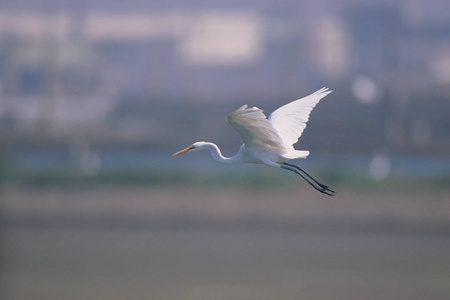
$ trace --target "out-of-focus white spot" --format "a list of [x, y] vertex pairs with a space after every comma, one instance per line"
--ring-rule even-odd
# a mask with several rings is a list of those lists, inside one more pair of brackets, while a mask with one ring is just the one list
[[352, 90], [355, 98], [360, 102], [365, 104], [369, 104], [373, 103], [377, 101], [379, 96], [379, 89], [375, 81], [368, 76], [364, 75], [358, 75], [353, 82]]
[[435, 82], [439, 84], [446, 84], [450, 83], [450, 53], [449, 55], [450, 47], [448, 46], [442, 47], [437, 50], [433, 58], [434, 58], [430, 64], [430, 68], [431, 74]]
[[384, 179], [389, 175], [391, 168], [391, 163], [389, 159], [386, 155], [378, 154], [372, 158], [372, 159], [369, 165], [369, 173], [372, 178], [377, 181], [380, 181]]
[[89, 176], [93, 176], [97, 175], [100, 171], [102, 165], [100, 156], [95, 152], [91, 150], [90, 144], [88, 139], [85, 136], [81, 135], [72, 137], [69, 143], [69, 154], [75, 159], [79, 162], [79, 167], [83, 173]]

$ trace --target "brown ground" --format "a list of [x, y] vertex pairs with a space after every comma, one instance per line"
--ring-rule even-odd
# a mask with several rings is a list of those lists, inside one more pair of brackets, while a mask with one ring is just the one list
[[450, 188], [390, 186], [361, 189], [337, 187], [338, 195], [332, 198], [320, 194], [306, 186], [262, 187], [225, 187], [175, 186], [148, 187], [136, 185], [106, 185], [70, 187], [36, 187], [10, 185], [2, 187], [2, 236], [1, 299], [265, 299], [450, 299]]

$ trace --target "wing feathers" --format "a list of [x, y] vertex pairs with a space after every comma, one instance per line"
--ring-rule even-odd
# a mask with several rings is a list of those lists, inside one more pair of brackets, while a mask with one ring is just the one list
[[229, 114], [226, 119], [227, 122], [238, 131], [247, 147], [259, 145], [269, 145], [275, 147], [282, 147], [283, 143], [277, 132], [272, 125], [267, 119], [262, 110], [256, 107], [248, 108], [246, 104], [235, 111]]
[[268, 119], [271, 123], [284, 143], [285, 147], [292, 147], [298, 140], [306, 126], [310, 114], [312, 110], [318, 102], [332, 91], [325, 87], [310, 95], [287, 104], [277, 109], [270, 115]]
[[267, 119], [262, 110], [256, 107], [249, 108], [246, 104], [227, 116], [226, 121], [238, 131], [247, 147], [268, 145], [273, 147], [282, 148], [293, 148], [293, 146], [298, 140], [306, 126], [310, 114], [312, 110], [318, 102], [332, 91], [327, 88], [323, 88], [310, 95], [287, 104], [274, 111]]

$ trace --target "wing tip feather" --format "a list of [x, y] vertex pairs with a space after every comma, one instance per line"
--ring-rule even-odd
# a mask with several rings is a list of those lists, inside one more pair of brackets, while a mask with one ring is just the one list
[[332, 90], [327, 87], [322, 87], [322, 88], [315, 92], [314, 94], [326, 94], [326, 95], [334, 91]]

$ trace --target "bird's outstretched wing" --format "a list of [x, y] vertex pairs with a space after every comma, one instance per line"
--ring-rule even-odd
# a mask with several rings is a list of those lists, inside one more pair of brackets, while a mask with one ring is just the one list
[[262, 110], [256, 107], [248, 108], [244, 105], [227, 116], [226, 121], [239, 132], [242, 137], [244, 142], [247, 147], [258, 146], [265, 146], [269, 145], [273, 147], [282, 148], [284, 143], [272, 125], [267, 119]]
[[312, 94], [303, 98], [296, 100], [281, 107], [276, 110], [270, 115], [268, 119], [277, 132], [283, 142], [284, 146], [288, 148], [293, 146], [298, 140], [306, 126], [311, 111], [320, 100], [333, 91], [325, 87]]

